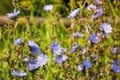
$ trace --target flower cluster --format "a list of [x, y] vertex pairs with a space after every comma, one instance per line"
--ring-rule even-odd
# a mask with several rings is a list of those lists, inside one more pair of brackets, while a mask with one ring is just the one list
[[[33, 55], [37, 53], [38, 54], [40, 55], [36, 56], [38, 57], [34, 59], [34, 60], [26, 58], [23, 59], [23, 61], [28, 62], [28, 70], [31, 71], [32, 71], [38, 68], [44, 66], [42, 65], [46, 65], [49, 59], [47, 55], [42, 54], [42, 53], [38, 45], [33, 41], [29, 41], [28, 43], [27, 41], [27, 46], [30, 47], [30, 50]], [[13, 75], [22, 77], [27, 75], [27, 73], [26, 72], [14, 71], [13, 70], [12, 75]], [[17, 38], [19, 39], [15, 40], [14, 44], [17, 45], [21, 44], [22, 40], [22, 38]]]
[[52, 44], [51, 44], [50, 48], [53, 53], [55, 58], [56, 58], [56, 62], [60, 63], [61, 65], [65, 60], [66, 62], [67, 57], [68, 56], [61, 54], [67, 51], [67, 49], [61, 47], [59, 43], [55, 42]]

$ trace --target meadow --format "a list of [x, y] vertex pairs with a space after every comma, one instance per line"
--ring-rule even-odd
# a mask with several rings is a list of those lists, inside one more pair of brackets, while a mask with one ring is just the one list
[[[13, 0], [7, 4], [12, 6], [6, 9], [6, 11], [0, 12], [4, 18], [3, 20], [0, 16], [0, 80], [120, 80], [120, 10], [120, 0]], [[4, 10], [4, 7], [0, 6], [0, 10]]]

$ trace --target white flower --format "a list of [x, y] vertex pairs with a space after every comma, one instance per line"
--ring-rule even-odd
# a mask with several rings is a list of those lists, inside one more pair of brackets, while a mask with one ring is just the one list
[[75, 9], [73, 12], [72, 10], [68, 17], [69, 18], [73, 18], [78, 15], [78, 14], [80, 10], [80, 8]]
[[53, 5], [45, 5], [43, 8], [44, 11], [51, 11], [53, 9]]

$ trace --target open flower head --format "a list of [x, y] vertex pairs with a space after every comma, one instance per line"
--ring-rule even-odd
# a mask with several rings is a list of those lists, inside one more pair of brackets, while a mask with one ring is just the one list
[[120, 61], [116, 60], [113, 64], [111, 69], [116, 73], [119, 73], [120, 71], [120, 67], [118, 65]]
[[26, 72], [22, 72], [13, 70], [11, 74], [15, 76], [22, 77], [27, 75], [27, 73]]
[[59, 43], [55, 42], [52, 44], [51, 44], [50, 48], [52, 51], [55, 57], [56, 56], [61, 55], [61, 53], [63, 53], [67, 51], [67, 49], [61, 47]]
[[89, 39], [92, 43], [97, 44], [99, 42], [99, 38], [101, 37], [97, 36], [97, 34], [93, 32], [90, 36]]
[[96, 8], [96, 11], [95, 9], [96, 13], [95, 13], [90, 17], [92, 18], [94, 18], [92, 19], [100, 17], [103, 13], [103, 9], [101, 8]]
[[65, 55], [61, 55], [57, 57], [56, 60], [57, 63], [61, 64], [67, 60], [67, 56]]
[[46, 65], [49, 59], [48, 56], [42, 54], [40, 55], [34, 60], [30, 60], [28, 67], [28, 70], [32, 71], [38, 68], [44, 66], [42, 65]]
[[53, 5], [49, 4], [50, 5], [45, 5], [43, 8], [44, 11], [51, 11], [53, 9]]
[[100, 27], [100, 31], [101, 30], [105, 32], [105, 34], [108, 34], [112, 32], [112, 28], [110, 24], [106, 23], [102, 23]]
[[92, 65], [91, 61], [88, 60], [84, 60], [82, 63], [82, 65], [86, 68], [91, 68], [92, 66]]
[[19, 15], [17, 14], [20, 14], [20, 10], [17, 10], [15, 8], [13, 13], [8, 13], [7, 16], [9, 18], [13, 18]]
[[80, 10], [80, 8], [75, 9], [73, 12], [72, 10], [68, 17], [69, 18], [73, 18], [78, 15], [78, 14]]
[[78, 44], [74, 44], [76, 45], [71, 48], [73, 49], [69, 51], [72, 53], [75, 52], [79, 47], [79, 45]]
[[30, 48], [32, 54], [37, 54], [35, 53], [40, 54], [42, 53], [38, 45], [33, 41], [29, 41], [27, 44]]
[[18, 38], [18, 39], [14, 41], [14, 45], [16, 46], [22, 43], [22, 38]]

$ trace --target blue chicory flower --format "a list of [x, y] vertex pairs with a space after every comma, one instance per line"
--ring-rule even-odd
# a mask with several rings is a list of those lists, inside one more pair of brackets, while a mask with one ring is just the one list
[[50, 5], [45, 5], [43, 8], [44, 11], [51, 11], [53, 9], [53, 5], [49, 4]]
[[20, 15], [20, 10], [17, 10], [15, 8], [13, 13], [8, 13], [7, 16], [9, 18], [13, 18], [17, 16], [19, 13]]
[[55, 42], [52, 44], [51, 44], [50, 48], [54, 54], [54, 56], [62, 55], [60, 54], [63, 53], [67, 51], [67, 49], [61, 47], [59, 43]]
[[40, 55], [34, 60], [30, 60], [28, 67], [28, 70], [32, 71], [38, 68], [44, 66], [42, 65], [46, 65], [49, 59], [48, 56], [42, 54]]
[[78, 44], [74, 44], [76, 45], [71, 48], [73, 49], [69, 51], [72, 53], [75, 52], [79, 47], [79, 45]]
[[72, 35], [73, 37], [77, 37], [80, 38], [84, 36], [80, 33], [78, 32], [77, 32], [75, 33], [73, 33]]
[[29, 41], [27, 44], [29, 48], [30, 46], [30, 49], [32, 54], [36, 54], [36, 53], [40, 55], [42, 53], [38, 45], [33, 41]]
[[15, 76], [22, 77], [27, 75], [27, 73], [26, 72], [22, 72], [13, 70], [11, 74]]
[[95, 12], [96, 11], [97, 12], [90, 17], [92, 18], [96, 18], [100, 17], [103, 13], [103, 12], [102, 8], [96, 8]]
[[120, 67], [118, 65], [120, 61], [116, 60], [113, 64], [111, 69], [115, 72], [118, 73], [120, 72]]
[[92, 43], [97, 44], [99, 42], [99, 38], [101, 37], [97, 36], [97, 34], [93, 32], [90, 36], [89, 39]]
[[67, 56], [65, 55], [61, 55], [57, 57], [56, 60], [57, 63], [61, 64], [67, 60]]
[[22, 43], [22, 38], [18, 38], [18, 39], [14, 41], [14, 45], [16, 46]]
[[84, 60], [82, 63], [82, 65], [86, 68], [91, 68], [92, 66], [92, 65], [91, 61], [88, 60]]
[[73, 12], [72, 10], [68, 17], [69, 18], [73, 18], [78, 15], [78, 14], [80, 10], [80, 8], [75, 9]]
[[101, 30], [105, 32], [105, 34], [108, 34], [112, 32], [112, 28], [110, 24], [106, 23], [102, 23], [100, 27], [100, 31]]

